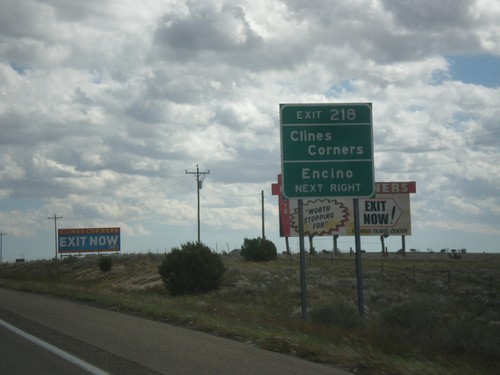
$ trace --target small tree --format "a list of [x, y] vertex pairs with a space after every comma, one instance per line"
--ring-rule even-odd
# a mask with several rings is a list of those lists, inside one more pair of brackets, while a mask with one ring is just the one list
[[173, 248], [170, 253], [166, 254], [164, 259], [158, 268], [159, 273], [162, 279], [164, 284], [171, 295], [200, 294], [213, 290], [220, 286], [226, 269], [220, 256], [201, 243], [193, 243], [189, 242], [181, 245], [181, 249], [177, 248]]
[[277, 256], [277, 251], [276, 247], [272, 241], [265, 239], [260, 238], [251, 239], [245, 238], [244, 243], [241, 249], [241, 255], [248, 261], [266, 261], [275, 260]]

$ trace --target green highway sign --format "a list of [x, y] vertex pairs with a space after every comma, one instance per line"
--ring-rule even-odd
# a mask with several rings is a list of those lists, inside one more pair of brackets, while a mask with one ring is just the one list
[[373, 144], [372, 127], [372, 103], [346, 103], [344, 104], [280, 104], [281, 148], [283, 188], [283, 195], [288, 198], [314, 198], [337, 197], [369, 198], [374, 195]]

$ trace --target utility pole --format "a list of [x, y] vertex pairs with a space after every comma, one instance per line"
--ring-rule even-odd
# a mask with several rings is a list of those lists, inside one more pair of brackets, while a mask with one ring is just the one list
[[54, 220], [54, 226], [55, 244], [55, 257], [57, 260], [58, 250], [57, 231], [57, 219], [64, 218], [61, 216], [56, 216], [56, 214], [55, 213], [53, 217], [48, 217], [48, 219]]
[[2, 257], [3, 255], [2, 250], [3, 252], [2, 248], [3, 236], [7, 235], [7, 233], [0, 232], [0, 264], [3, 264], [3, 257]]
[[[200, 191], [202, 188], [202, 184], [205, 177], [205, 175], [210, 174], [210, 170], [204, 172], [200, 172], [198, 167], [200, 166], [196, 165], [196, 172], [191, 172], [185, 171], [186, 174], [192, 174], [196, 175], [197, 187], [197, 224], [198, 222], [197, 233], [198, 237], [197, 242], [200, 243], [200, 195]], [[201, 178], [200, 180], [200, 176], [202, 176]]]
[[265, 229], [264, 212], [264, 192], [262, 189], [261, 193], [261, 197], [262, 217], [262, 238], [264, 241], [265, 237]]

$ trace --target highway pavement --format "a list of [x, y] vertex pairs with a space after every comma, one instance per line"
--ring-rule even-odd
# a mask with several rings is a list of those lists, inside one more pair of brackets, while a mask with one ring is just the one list
[[[214, 374], [248, 375], [313, 374], [348, 375], [349, 373], [330, 366], [310, 362], [291, 356], [264, 350], [248, 344], [168, 324], [53, 297], [0, 288], [0, 321], [67, 354], [71, 357], [65, 359], [47, 349], [32, 342], [0, 324], [0, 374], [59, 374], [104, 373], [125, 375], [170, 374], [175, 375]], [[71, 363], [71, 358], [81, 361], [80, 365]], [[29, 372], [35, 367], [36, 371]]]

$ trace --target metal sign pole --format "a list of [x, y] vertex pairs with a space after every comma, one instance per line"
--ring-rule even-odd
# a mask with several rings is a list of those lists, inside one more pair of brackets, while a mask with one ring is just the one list
[[361, 251], [360, 230], [359, 207], [359, 199], [355, 198], [353, 201], [354, 216], [355, 232], [356, 265], [357, 285], [358, 308], [360, 317], [364, 318], [364, 310], [363, 287], [362, 262]]
[[301, 292], [301, 299], [302, 319], [307, 321], [307, 291], [306, 280], [305, 259], [304, 236], [304, 231], [303, 208], [303, 200], [299, 198], [298, 203], [299, 227], [300, 259], [300, 270]]

